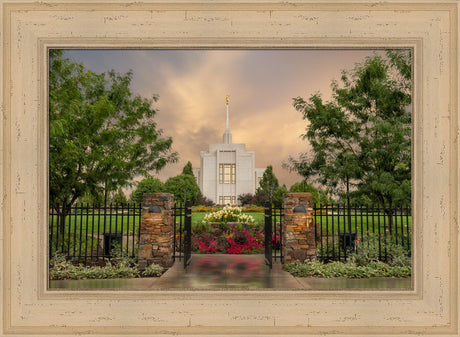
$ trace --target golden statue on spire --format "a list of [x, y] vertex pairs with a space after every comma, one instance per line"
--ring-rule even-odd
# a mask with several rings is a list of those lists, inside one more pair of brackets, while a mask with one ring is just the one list
[[227, 95], [226, 98], [226, 105], [229, 105], [229, 95]]

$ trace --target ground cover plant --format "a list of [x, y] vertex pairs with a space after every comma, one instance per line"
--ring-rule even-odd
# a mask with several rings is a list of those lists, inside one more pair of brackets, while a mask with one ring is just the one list
[[[411, 276], [411, 262], [410, 251], [403, 246], [394, 242], [389, 238], [386, 240], [380, 240], [377, 235], [369, 232], [364, 240], [357, 239], [353, 250], [349, 252], [346, 261], [334, 261], [325, 263], [320, 261], [310, 261], [287, 263], [283, 265], [283, 270], [288, 272], [297, 277], [322, 277], [326, 278], [335, 277], [358, 278], [381, 277], [392, 277], [403, 278]], [[382, 250], [386, 252], [386, 261], [380, 261]]]
[[84, 266], [80, 264], [76, 265], [70, 261], [66, 260], [65, 256], [57, 254], [51, 260], [49, 274], [50, 280], [71, 280], [94, 279], [128, 278], [139, 277], [139, 272], [136, 266], [133, 266], [125, 261], [120, 261], [113, 264], [109, 261], [103, 266]]
[[50, 280], [72, 280], [95, 279], [133, 278], [140, 277], [159, 277], [164, 273], [165, 269], [160, 265], [153, 263], [140, 273], [137, 262], [138, 260], [122, 255], [118, 247], [112, 253], [113, 257], [110, 261], [106, 261], [105, 265], [101, 266], [85, 266], [81, 264], [76, 264], [71, 261], [67, 260], [65, 255], [59, 254], [55, 254], [50, 261], [49, 276]]
[[411, 267], [392, 266], [380, 261], [374, 261], [364, 266], [358, 265], [351, 260], [345, 263], [338, 261], [328, 263], [324, 263], [317, 261], [310, 261], [302, 263], [298, 261], [291, 263], [284, 264], [282, 269], [297, 277], [319, 277], [328, 278], [335, 277], [358, 278], [383, 277], [395, 277], [402, 278], [411, 276]]

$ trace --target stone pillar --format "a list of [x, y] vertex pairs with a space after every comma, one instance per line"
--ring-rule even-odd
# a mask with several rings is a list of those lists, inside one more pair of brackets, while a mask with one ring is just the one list
[[174, 218], [172, 215], [174, 204], [174, 198], [172, 194], [166, 193], [147, 193], [143, 195], [142, 210], [142, 216], [140, 228], [139, 255], [139, 269], [143, 270], [152, 263], [156, 263], [166, 268], [172, 266], [174, 261], [173, 257], [174, 251], [173, 247], [174, 241]]
[[283, 197], [283, 211], [284, 215], [283, 220], [283, 252], [284, 262], [288, 263], [298, 260], [302, 262], [307, 259], [310, 260], [316, 260], [316, 254], [315, 231], [312, 203], [312, 197], [311, 193], [286, 193]]

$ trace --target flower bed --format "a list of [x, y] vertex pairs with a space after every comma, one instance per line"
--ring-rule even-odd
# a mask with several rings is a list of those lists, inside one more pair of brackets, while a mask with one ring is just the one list
[[255, 226], [245, 223], [226, 223], [224, 227], [220, 222], [213, 222], [208, 224], [212, 227], [210, 231], [204, 231], [198, 230], [193, 232], [192, 237], [192, 250], [198, 253], [216, 253], [239, 254], [260, 253], [263, 248], [264, 234], [261, 232], [255, 229]]
[[206, 215], [202, 222], [202, 226], [197, 227], [192, 234], [192, 250], [198, 253], [217, 253], [238, 254], [261, 253], [263, 248], [264, 234], [258, 230], [253, 217], [242, 213], [242, 208], [226, 206], [221, 210]]

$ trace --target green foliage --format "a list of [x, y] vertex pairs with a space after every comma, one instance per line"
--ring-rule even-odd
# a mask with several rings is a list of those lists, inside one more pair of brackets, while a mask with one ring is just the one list
[[381, 277], [411, 277], [411, 267], [391, 266], [380, 261], [374, 261], [365, 266], [361, 266], [351, 262], [344, 263], [337, 261], [325, 264], [321, 262], [315, 261], [304, 262], [294, 261], [296, 262], [284, 264], [282, 268], [286, 271], [297, 277], [317, 277], [328, 278], [335, 277], [358, 278]]
[[391, 236], [384, 237], [382, 234], [379, 241], [379, 236], [380, 235], [368, 232], [366, 237], [362, 241], [358, 239], [356, 245], [356, 252], [350, 253], [349, 255], [349, 259], [358, 265], [363, 266], [369, 265], [371, 263], [379, 261], [379, 256], [386, 254], [388, 260], [387, 262], [390, 266], [409, 267], [411, 266], [411, 261], [410, 252], [403, 246], [392, 241]]
[[214, 206], [215, 204], [212, 200], [202, 195], [201, 190], [199, 193], [195, 204], [198, 205], [203, 205], [209, 207]]
[[79, 203], [94, 205], [103, 205], [104, 203], [104, 195], [101, 193], [96, 191], [92, 193], [87, 192], [75, 202]]
[[131, 197], [132, 202], [140, 203], [142, 202], [143, 196], [146, 193], [158, 193], [165, 192], [166, 188], [164, 184], [158, 179], [153, 177], [149, 177], [140, 181], [137, 185], [136, 189], [132, 192]]
[[153, 263], [149, 265], [148, 265], [142, 273], [143, 276], [147, 276], [148, 277], [153, 276], [158, 277], [162, 275], [164, 271], [164, 268], [157, 264]]
[[370, 57], [350, 71], [344, 71], [340, 80], [332, 83], [332, 101], [324, 102], [320, 94], [314, 94], [306, 101], [300, 97], [294, 98], [294, 106], [308, 122], [306, 133], [301, 136], [311, 144], [312, 151], [301, 155], [298, 159], [290, 158], [290, 168], [306, 178], [314, 178], [327, 187], [331, 193], [340, 195], [347, 192], [348, 188], [356, 194], [367, 195], [384, 206], [404, 202], [410, 202], [411, 188], [411, 113], [408, 108], [411, 103], [411, 53], [406, 51], [388, 51], [386, 58], [378, 56]]
[[242, 205], [248, 205], [253, 203], [253, 201], [254, 195], [250, 193], [246, 193], [238, 196], [237, 199], [241, 206]]
[[281, 186], [280, 186], [275, 189], [273, 197], [273, 204], [277, 207], [281, 207], [283, 202], [283, 195], [288, 192], [288, 191], [285, 185]]
[[111, 199], [111, 202], [115, 204], [126, 204], [128, 201], [125, 194], [124, 193], [120, 187], [117, 192], [116, 190], [116, 193], [114, 193]]
[[172, 142], [172, 138], [161, 138], [162, 130], [158, 129], [154, 119], [156, 112], [151, 106], [157, 98], [148, 99], [132, 95], [130, 88], [133, 73], [119, 74], [113, 71], [99, 74], [85, 69], [83, 65], [65, 58], [62, 50], [50, 50], [49, 90], [49, 187], [51, 204], [59, 204], [63, 206], [59, 210], [65, 216], [74, 202], [86, 193], [93, 195], [100, 192], [107, 199], [109, 193], [129, 184], [135, 175], [144, 175], [153, 170], [160, 170], [168, 163], [176, 161], [177, 154], [170, 151]]
[[314, 205], [325, 204], [330, 202], [330, 200], [327, 195], [327, 192], [320, 190], [316, 189], [312, 184], [305, 182], [298, 182], [291, 186], [289, 190], [292, 193], [307, 192], [312, 194], [312, 202]]
[[174, 200], [180, 202], [185, 202], [184, 197], [188, 200], [192, 201], [192, 203], [197, 203], [200, 192], [199, 188], [196, 181], [194, 177], [187, 174], [181, 174], [177, 176], [172, 177], [167, 180], [165, 184], [165, 191], [174, 195]]
[[139, 277], [137, 266], [132, 266], [130, 261], [122, 259], [113, 264], [109, 262], [103, 267], [98, 266], [88, 267], [81, 265], [77, 266], [66, 260], [64, 256], [60, 255], [56, 255], [51, 259], [50, 263], [49, 276], [51, 280], [62, 280], [71, 279], [75, 280], [88, 279], [102, 279], [125, 278]]
[[208, 221], [201, 221], [199, 222], [192, 222], [192, 230], [194, 233], [209, 232], [213, 229], [212, 228]]
[[186, 165], [185, 165], [183, 169], [182, 174], [189, 175], [190, 175], [194, 177], [193, 169], [192, 165], [190, 161], [188, 161]]
[[[239, 201], [241, 205], [249, 205], [249, 204], [258, 206], [259, 207], [264, 207], [266, 201], [270, 200], [269, 196], [270, 195], [259, 189], [254, 195], [249, 193], [240, 195], [238, 197], [238, 201]], [[273, 194], [272, 197], [273, 199]]]
[[273, 168], [270, 164], [265, 170], [263, 174], [262, 178], [259, 183], [258, 191], [263, 191], [268, 195], [274, 196], [273, 195], [273, 194], [276, 188], [279, 187], [279, 182], [274, 173], [273, 172]]
[[99, 191], [95, 191], [92, 193], [87, 192], [81, 197], [77, 199], [76, 204], [80, 203], [85, 204], [95, 205], [114, 204], [126, 204], [128, 201], [122, 189], [118, 187], [118, 190], [110, 192], [106, 197]]
[[[73, 252], [86, 251], [90, 252], [96, 250], [99, 245], [100, 240], [93, 236], [87, 234], [83, 230], [81, 237], [78, 230], [74, 228], [69, 235], [69, 229], [65, 230], [64, 235], [58, 233], [57, 229], [54, 229], [52, 235], [49, 235], [49, 242], [51, 250], [51, 255], [53, 256], [60, 253], [67, 252], [71, 253]], [[58, 242], [58, 246], [56, 246], [55, 242]], [[74, 235], [76, 231], [77, 235]]]

